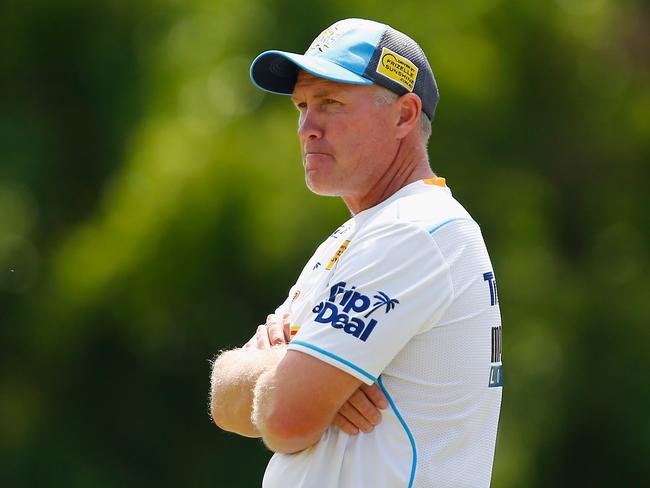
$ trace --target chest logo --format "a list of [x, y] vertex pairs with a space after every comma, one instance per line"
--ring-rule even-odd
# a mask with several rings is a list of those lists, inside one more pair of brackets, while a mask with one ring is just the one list
[[386, 293], [379, 291], [374, 296], [374, 304], [368, 296], [357, 291], [355, 285], [348, 288], [346, 282], [339, 282], [331, 287], [328, 299], [315, 306], [312, 311], [316, 316], [314, 320], [319, 323], [329, 324], [336, 329], [340, 329], [364, 342], [368, 339], [378, 322], [375, 318], [369, 318], [372, 314], [381, 308], [385, 308], [385, 314], [389, 313], [399, 304], [399, 300], [390, 298]]

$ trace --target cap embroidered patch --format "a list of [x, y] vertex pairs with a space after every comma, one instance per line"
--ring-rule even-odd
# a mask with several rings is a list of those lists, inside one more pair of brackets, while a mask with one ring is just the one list
[[312, 55], [318, 52], [323, 52], [331, 47], [332, 45], [340, 35], [340, 29], [338, 23], [334, 24], [322, 32], [312, 43], [307, 50], [306, 54]]
[[381, 56], [377, 67], [376, 72], [385, 76], [402, 85], [410, 91], [413, 91], [418, 73], [418, 67], [408, 59], [398, 54], [387, 48], [383, 47]]

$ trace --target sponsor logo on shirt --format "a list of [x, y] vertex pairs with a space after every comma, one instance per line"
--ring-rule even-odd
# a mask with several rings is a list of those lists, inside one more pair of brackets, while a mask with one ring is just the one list
[[336, 239], [342, 234], [346, 233], [350, 228], [350, 223], [346, 222], [337, 228], [331, 235], [331, 237]]
[[491, 340], [491, 366], [489, 383], [489, 387], [503, 387], [503, 376], [502, 353], [502, 329], [500, 325], [496, 327], [492, 327]]
[[326, 268], [327, 270], [331, 270], [335, 264], [347, 248], [350, 242], [349, 240], [345, 240], [336, 252], [332, 257]]
[[373, 296], [374, 302], [366, 295], [358, 291], [355, 286], [347, 287], [346, 282], [339, 282], [331, 287], [328, 299], [315, 306], [312, 311], [316, 316], [314, 320], [319, 323], [331, 325], [334, 329], [341, 329], [346, 333], [351, 335], [364, 342], [368, 339], [378, 322], [375, 318], [369, 317], [380, 309], [384, 309], [386, 314], [393, 310], [400, 302], [396, 299], [390, 298], [386, 293], [379, 291]]
[[483, 274], [483, 279], [488, 282], [490, 294], [490, 298], [491, 306], [495, 306], [498, 302], [498, 295], [496, 281], [493, 272], [487, 272]]
[[292, 298], [291, 303], [295, 302], [297, 300], [301, 293], [301, 290], [299, 289], [297, 290], [296, 290]]

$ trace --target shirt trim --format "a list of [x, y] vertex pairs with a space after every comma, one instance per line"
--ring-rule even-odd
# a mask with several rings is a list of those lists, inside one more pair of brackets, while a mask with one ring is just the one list
[[331, 358], [347, 366], [360, 373], [369, 379], [373, 382], [377, 382], [377, 378], [373, 376], [361, 368], [354, 364], [334, 354], [319, 347], [303, 341], [297, 340], [292, 340], [288, 345], [297, 345], [305, 347], [311, 349]]
[[450, 223], [458, 221], [467, 221], [471, 222], [476, 223], [473, 219], [464, 217], [459, 217], [455, 218], [452, 218], [445, 221], [444, 221], [428, 231], [430, 235], [434, 233], [438, 230], [444, 226]]
[[409, 439], [412, 449], [413, 454], [411, 470], [408, 487], [409, 488], [413, 486], [417, 463], [417, 450], [414, 438], [408, 426], [398, 410], [392, 398], [383, 383], [381, 376], [377, 380], [377, 382], [387, 399], [396, 416], [404, 429]]
[[446, 181], [446, 179], [442, 177], [434, 177], [436, 178], [423, 179], [422, 182], [428, 185], [438, 186], [443, 188], [447, 188]]

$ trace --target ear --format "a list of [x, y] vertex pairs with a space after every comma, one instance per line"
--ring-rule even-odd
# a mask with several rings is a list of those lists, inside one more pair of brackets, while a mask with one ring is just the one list
[[397, 127], [397, 135], [400, 139], [405, 137], [419, 126], [419, 121], [422, 110], [422, 102], [418, 95], [412, 93], [408, 93], [401, 96], [397, 101], [399, 105], [399, 119]]

